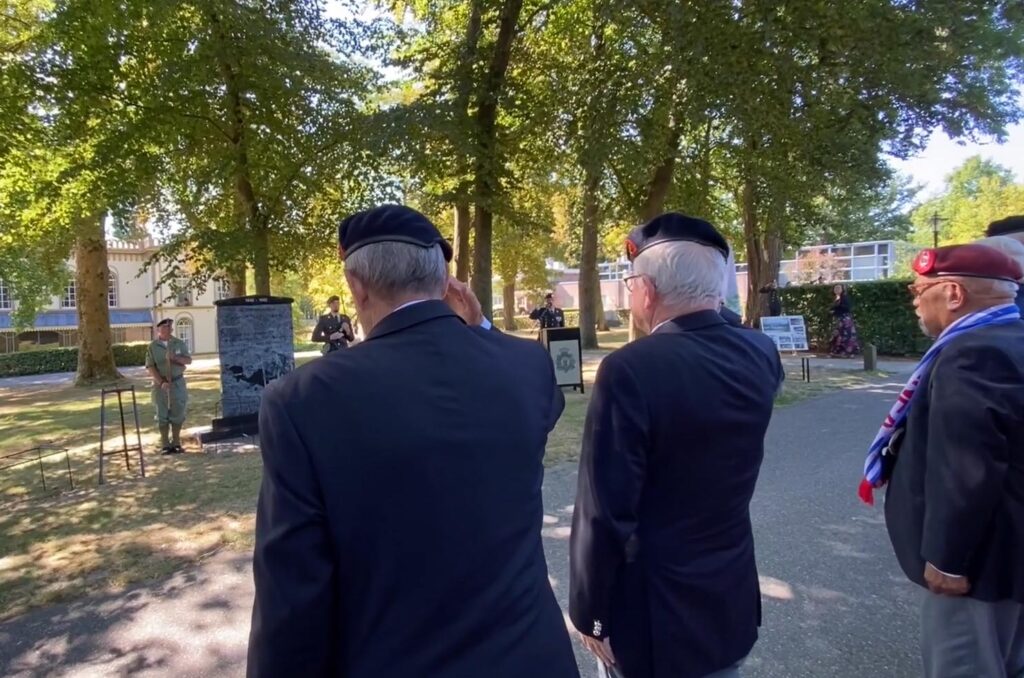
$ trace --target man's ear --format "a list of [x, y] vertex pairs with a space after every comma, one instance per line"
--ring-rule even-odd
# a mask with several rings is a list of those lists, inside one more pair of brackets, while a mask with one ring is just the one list
[[966, 288], [959, 284], [947, 286], [949, 290], [947, 294], [947, 305], [950, 310], [957, 310], [967, 303], [967, 295]]
[[354, 301], [361, 305], [365, 305], [368, 297], [367, 290], [360, 280], [351, 276], [345, 271], [345, 278], [349, 288], [353, 296]]
[[644, 308], [649, 310], [655, 307], [657, 291], [653, 281], [646, 276], [641, 276], [639, 279], [644, 286], [645, 294]]

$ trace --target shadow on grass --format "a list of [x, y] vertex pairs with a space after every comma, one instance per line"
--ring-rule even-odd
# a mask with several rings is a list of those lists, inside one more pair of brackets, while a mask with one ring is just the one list
[[34, 607], [81, 596], [87, 592], [120, 589], [134, 582], [162, 577], [220, 548], [251, 548], [254, 511], [262, 466], [257, 454], [217, 456], [188, 454], [174, 457], [149, 456], [147, 478], [125, 477], [105, 486], [74, 490], [53, 498], [32, 500], [6, 506], [0, 521], [0, 618], [9, 618]]

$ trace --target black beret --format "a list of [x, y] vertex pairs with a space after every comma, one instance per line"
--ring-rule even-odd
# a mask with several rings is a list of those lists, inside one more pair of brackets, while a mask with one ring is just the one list
[[341, 222], [338, 232], [340, 250], [344, 259], [365, 245], [383, 242], [401, 242], [428, 248], [436, 244], [441, 245], [446, 261], [451, 261], [453, 252], [451, 246], [442, 236], [436, 227], [427, 217], [415, 210], [406, 206], [389, 204], [380, 206], [351, 215]]
[[986, 236], [992, 237], [1016, 233], [1024, 232], [1024, 215], [1016, 215], [1007, 217], [1003, 219], [991, 222], [986, 229]]
[[636, 228], [626, 238], [626, 256], [631, 262], [647, 248], [664, 242], [681, 241], [695, 242], [718, 250], [724, 258], [728, 258], [729, 246], [724, 238], [713, 225], [706, 221], [674, 212], [669, 212], [656, 217], [645, 224]]
[[340, 297], [336, 295], [331, 295], [327, 300], [328, 304], [332, 303], [336, 301], [340, 301]]
[[166, 325], [172, 325], [174, 321], [170, 318], [166, 318], [164, 319], [159, 321], [156, 325], [156, 327], [160, 327]]

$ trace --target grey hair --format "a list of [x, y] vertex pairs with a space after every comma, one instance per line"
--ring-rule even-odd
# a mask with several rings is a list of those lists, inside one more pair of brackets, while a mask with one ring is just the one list
[[976, 243], [990, 247], [999, 251], [1013, 259], [1024, 269], [1024, 244], [1013, 237], [1003, 236], [993, 236], [985, 238], [976, 241]]
[[360, 281], [370, 290], [388, 299], [410, 294], [421, 294], [431, 298], [441, 298], [445, 293], [448, 281], [447, 263], [440, 245], [436, 244], [429, 248], [401, 242], [381, 242], [366, 245], [351, 253], [345, 260], [345, 270]]
[[664, 303], [669, 306], [696, 305], [717, 306], [723, 300], [726, 260], [720, 252], [713, 248], [689, 241], [676, 241], [659, 244], [641, 253], [634, 262], [634, 272], [648, 277], [653, 281], [658, 294]]
[[1011, 300], [1016, 296], [1019, 284], [1006, 280], [959, 277], [955, 279], [962, 284], [968, 291], [969, 294], [987, 297], [996, 297]]

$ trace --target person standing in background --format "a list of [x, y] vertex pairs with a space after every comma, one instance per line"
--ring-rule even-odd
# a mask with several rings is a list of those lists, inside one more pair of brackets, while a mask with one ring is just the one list
[[830, 343], [830, 355], [834, 357], [841, 357], [848, 358], [856, 356], [861, 351], [852, 312], [852, 303], [850, 299], [848, 290], [845, 285], [838, 284], [833, 287], [834, 297], [831, 312], [834, 319], [834, 326], [833, 333]]
[[172, 334], [173, 320], [168, 317], [157, 323], [156, 336], [147, 349], [145, 366], [153, 381], [152, 395], [161, 439], [161, 454], [177, 454], [183, 452], [180, 441], [180, 432], [185, 419], [188, 393], [184, 374], [186, 367], [193, 362], [185, 342]]
[[543, 339], [543, 330], [550, 328], [560, 328], [565, 326], [564, 314], [562, 310], [554, 305], [552, 292], [545, 295], [545, 302], [544, 306], [536, 308], [529, 314], [529, 318], [539, 322], [538, 340]]
[[326, 354], [346, 347], [355, 337], [350, 318], [346, 315], [339, 313], [340, 303], [339, 296], [333, 295], [328, 300], [329, 313], [320, 316], [312, 334], [311, 341], [322, 344], [321, 353]]

